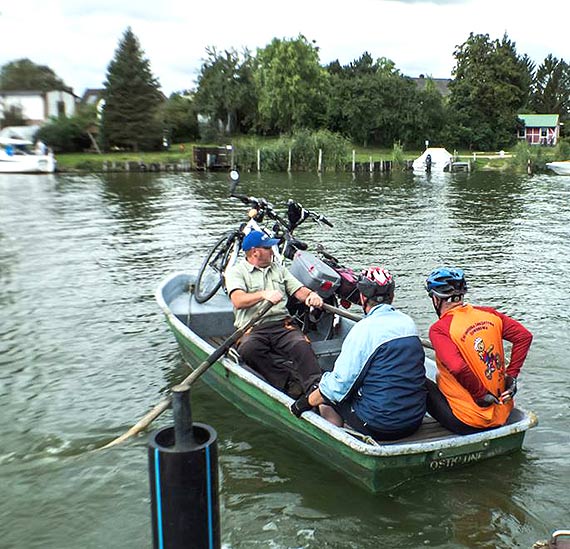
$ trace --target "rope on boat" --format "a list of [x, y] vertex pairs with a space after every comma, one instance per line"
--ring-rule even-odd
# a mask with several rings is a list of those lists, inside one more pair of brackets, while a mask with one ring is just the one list
[[187, 327], [190, 327], [192, 299], [194, 292], [195, 287], [195, 283], [190, 282], [187, 289], [188, 293], [189, 302], [188, 305], [188, 313], [187, 317], [186, 322]]
[[237, 350], [233, 347], [228, 350], [227, 355], [228, 358], [232, 358], [238, 366], [239, 364], [240, 366], [240, 356]]
[[351, 435], [356, 438], [358, 438], [364, 442], [370, 445], [375, 446], [381, 446], [375, 439], [370, 436], [357, 431], [345, 426], [341, 428], [347, 433]]

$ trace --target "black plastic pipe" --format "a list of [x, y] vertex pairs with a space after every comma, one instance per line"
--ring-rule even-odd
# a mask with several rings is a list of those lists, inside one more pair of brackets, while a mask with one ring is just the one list
[[205, 424], [192, 422], [189, 389], [178, 390], [174, 387], [172, 395], [173, 399], [174, 426], [157, 430], [150, 435], [148, 451], [153, 543], [154, 549], [220, 549], [220, 534], [217, 435], [213, 428]]

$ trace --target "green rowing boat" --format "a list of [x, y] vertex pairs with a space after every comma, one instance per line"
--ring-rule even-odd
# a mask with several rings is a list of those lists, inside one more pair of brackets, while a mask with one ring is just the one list
[[[413, 476], [458, 467], [519, 450], [527, 430], [538, 424], [534, 413], [515, 408], [505, 426], [473, 435], [459, 436], [449, 432], [427, 415], [419, 431], [411, 437], [388, 443], [379, 442], [355, 432], [334, 426], [315, 413], [309, 412], [298, 419], [288, 411], [293, 399], [274, 388], [240, 361], [238, 353], [233, 350], [211, 366], [203, 375], [204, 381], [221, 395], [249, 416], [289, 434], [294, 440], [303, 445], [319, 460], [336, 469], [373, 492], [386, 491]], [[192, 293], [195, 277], [184, 273], [174, 273], [166, 278], [157, 289], [156, 298], [189, 366], [194, 369], [217, 347], [222, 340], [234, 331], [232, 306], [227, 296], [221, 291], [204, 304], [197, 303]], [[344, 318], [337, 318], [333, 339], [324, 339], [318, 328], [311, 334], [312, 344], [323, 369], [330, 369], [353, 322]], [[426, 357], [426, 371], [431, 378], [434, 374], [435, 364]]]

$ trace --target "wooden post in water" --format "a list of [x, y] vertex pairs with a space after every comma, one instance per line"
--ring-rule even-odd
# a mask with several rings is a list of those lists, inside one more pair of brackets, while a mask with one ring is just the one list
[[322, 149], [319, 149], [318, 160], [318, 165], [317, 169], [320, 174], [322, 171]]
[[260, 172], [261, 168], [261, 158], [260, 149], [258, 149], [257, 152], [257, 171]]
[[370, 156], [369, 159], [369, 168], [371, 174], [373, 171], [373, 165], [372, 156]]
[[292, 152], [291, 148], [289, 148], [288, 155], [288, 173], [292, 172], [291, 171], [292, 165]]
[[352, 153], [352, 173], [355, 173], [356, 169], [355, 155], [355, 151], [353, 148]]

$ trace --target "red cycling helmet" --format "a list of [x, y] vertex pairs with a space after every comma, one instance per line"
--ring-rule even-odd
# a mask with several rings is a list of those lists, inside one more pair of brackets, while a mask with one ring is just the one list
[[369, 267], [361, 272], [357, 285], [358, 290], [366, 297], [380, 303], [385, 302], [393, 292], [395, 287], [395, 283], [392, 276], [387, 269], [380, 267]]

